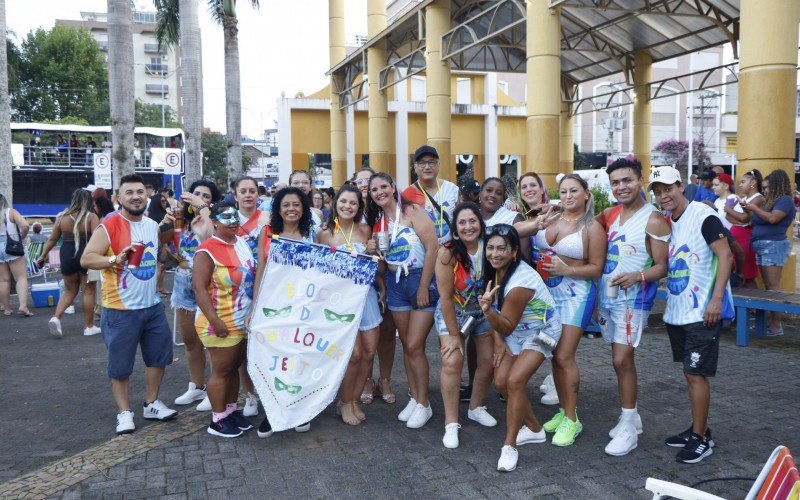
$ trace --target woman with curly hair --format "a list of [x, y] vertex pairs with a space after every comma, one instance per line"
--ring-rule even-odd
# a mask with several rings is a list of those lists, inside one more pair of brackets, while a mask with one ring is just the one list
[[[756, 262], [767, 290], [780, 290], [781, 273], [793, 246], [787, 237], [787, 232], [794, 220], [796, 212], [792, 196], [793, 192], [788, 175], [782, 170], [774, 170], [762, 181], [765, 199], [762, 207], [753, 202], [743, 202], [742, 207], [750, 214], [753, 227], [751, 242], [756, 255]], [[766, 335], [771, 336], [783, 335], [781, 312], [771, 312]]]

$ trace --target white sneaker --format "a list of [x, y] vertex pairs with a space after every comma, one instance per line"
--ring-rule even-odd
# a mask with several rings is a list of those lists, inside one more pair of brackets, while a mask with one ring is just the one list
[[71, 305], [67, 307], [64, 312], [66, 314], [70, 314], [70, 315], [75, 313], [75, 309], [73, 305]]
[[540, 402], [544, 405], [559, 405], [559, 398], [557, 393], [555, 389], [543, 395]]
[[258, 415], [258, 397], [252, 393], [248, 393], [245, 400], [245, 404], [242, 412], [245, 417], [252, 417]]
[[84, 328], [83, 335], [86, 336], [91, 336], [96, 335], [101, 333], [101, 329], [100, 328], [96, 326], [91, 326], [93, 327], [88, 327]]
[[124, 434], [128, 434], [134, 432], [135, 428], [134, 421], [134, 413], [129, 410], [127, 411], [119, 412], [116, 417], [116, 434], [119, 435]]
[[196, 385], [192, 382], [189, 382], [187, 391], [175, 399], [174, 403], [177, 405], [186, 405], [202, 400], [206, 397], [206, 391], [203, 389], [198, 389]]
[[196, 410], [199, 411], [211, 411], [212, 408], [211, 405], [209, 397], [206, 395], [202, 401], [197, 405]]
[[546, 431], [542, 428], [538, 433], [533, 431], [524, 424], [520, 429], [516, 438], [516, 445], [519, 446], [527, 444], [540, 443], [546, 442]]
[[623, 456], [627, 454], [637, 447], [638, 437], [636, 430], [631, 424], [627, 423], [619, 429], [614, 437], [605, 448], [606, 453], [613, 456]]
[[547, 375], [543, 382], [539, 387], [541, 394], [546, 394], [550, 392], [555, 391], [555, 386], [553, 377], [552, 373]]
[[51, 317], [48, 323], [49, 330], [52, 335], [58, 338], [62, 338], [63, 334], [60, 320], [54, 316], [55, 317]]
[[294, 428], [295, 432], [299, 433], [303, 433], [308, 432], [311, 428], [311, 424], [312, 423], [308, 422], [307, 423], [299, 425]]
[[426, 407], [417, 402], [416, 408], [406, 423], [406, 428], [420, 428], [424, 426], [432, 416], [432, 409], [430, 406]]
[[457, 423], [450, 423], [445, 426], [445, 432], [444, 436], [442, 440], [443, 445], [447, 448], [452, 449], [458, 448], [459, 444], [458, 431], [461, 427], [461, 425]]
[[517, 464], [518, 458], [518, 451], [513, 447], [509, 445], [504, 445], [501, 450], [501, 455], [498, 461], [497, 470], [503, 472], [509, 472], [515, 470]]
[[487, 427], [493, 427], [497, 425], [496, 419], [491, 416], [487, 411], [485, 406], [481, 406], [472, 410], [468, 410], [468, 418], [479, 423], [480, 424]]
[[156, 400], [151, 403], [143, 406], [143, 418], [148, 419], [161, 420], [163, 421], [172, 419], [176, 417], [178, 413], [176, 410], [168, 408], [164, 403], [159, 400]]
[[[626, 423], [623, 419], [622, 415], [619, 416], [618, 422], [609, 432], [609, 437], [613, 439], [617, 434], [620, 430]], [[637, 434], [642, 434], [643, 430], [641, 416], [637, 413], [633, 420], [633, 424]]]
[[412, 397], [408, 403], [406, 407], [402, 410], [398, 416], [398, 420], [403, 422], [407, 422], [411, 416], [414, 410], [416, 409], [417, 403]]

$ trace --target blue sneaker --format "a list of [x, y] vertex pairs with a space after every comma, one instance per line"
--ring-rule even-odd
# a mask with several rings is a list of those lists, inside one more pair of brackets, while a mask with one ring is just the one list
[[236, 410], [229, 415], [229, 417], [240, 430], [245, 431], [251, 430], [253, 427], [252, 423], [238, 410]]
[[217, 422], [211, 422], [207, 428], [207, 432], [212, 435], [227, 438], [234, 438], [242, 435], [243, 431], [236, 425], [229, 415], [229, 416]]

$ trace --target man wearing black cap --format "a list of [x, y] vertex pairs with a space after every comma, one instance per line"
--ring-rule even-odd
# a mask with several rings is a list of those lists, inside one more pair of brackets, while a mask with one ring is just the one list
[[458, 200], [459, 190], [455, 184], [446, 180], [439, 180], [438, 175], [440, 167], [439, 156], [436, 149], [428, 145], [423, 145], [416, 150], [413, 159], [414, 171], [418, 180], [412, 185], [425, 196], [425, 210], [433, 221], [437, 239], [441, 245], [452, 238], [451, 225], [453, 211]]
[[700, 183], [693, 201], [708, 201], [712, 203], [717, 199], [717, 197], [712, 188], [713, 181], [716, 177], [716, 174], [711, 170], [706, 170], [699, 175]]

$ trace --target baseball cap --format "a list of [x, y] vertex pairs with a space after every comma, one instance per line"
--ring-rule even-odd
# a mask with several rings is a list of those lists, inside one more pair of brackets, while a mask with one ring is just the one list
[[717, 177], [716, 173], [711, 170], [705, 170], [707, 171], [703, 171], [699, 176], [699, 179], [704, 180], [712, 180]]
[[665, 166], [661, 167], [656, 167], [652, 168], [649, 178], [648, 191], [652, 190], [653, 184], [658, 183], [669, 185], [681, 182], [681, 177], [679, 172], [676, 168], [669, 166]]
[[732, 191], [734, 183], [732, 178], [728, 174], [724, 173], [722, 173], [717, 176], [720, 182], [725, 183], [728, 185], [728, 189]]
[[424, 155], [430, 155], [434, 157], [438, 160], [439, 156], [437, 151], [434, 147], [427, 145], [423, 145], [416, 150], [414, 154], [413, 160], [416, 164]]
[[463, 194], [472, 193], [479, 193], [481, 189], [481, 186], [479, 182], [473, 179], [469, 179], [461, 183], [460, 190]]

